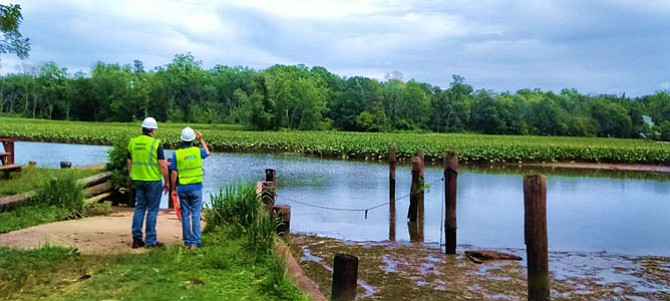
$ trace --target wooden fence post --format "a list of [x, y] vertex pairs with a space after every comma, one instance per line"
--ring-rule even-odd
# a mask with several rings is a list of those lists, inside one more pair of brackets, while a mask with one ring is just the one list
[[544, 176], [540, 175], [526, 175], [523, 182], [524, 192], [525, 222], [525, 241], [527, 253], [528, 293], [528, 301], [541, 301], [550, 300], [550, 289], [548, 271], [548, 239], [546, 219], [546, 185]]
[[412, 157], [412, 180], [410, 190], [410, 203], [408, 213], [408, 218], [410, 222], [415, 222], [417, 219], [417, 213], [419, 206], [423, 206], [424, 192], [424, 183], [423, 179], [424, 167], [423, 161], [418, 156]]
[[358, 263], [358, 258], [352, 255], [340, 254], [336, 254], [334, 262], [332, 288], [332, 301], [351, 301], [355, 300], [357, 283]]
[[445, 218], [444, 222], [445, 240], [445, 254], [456, 254], [457, 236], [457, 216], [456, 212], [457, 196], [458, 157], [455, 152], [449, 152], [444, 155], [443, 161], [444, 159], [445, 203]]
[[389, 160], [389, 241], [395, 241], [396, 237], [395, 220], [396, 215], [395, 200], [396, 176], [396, 168], [397, 162], [395, 145], [391, 144], [388, 146]]

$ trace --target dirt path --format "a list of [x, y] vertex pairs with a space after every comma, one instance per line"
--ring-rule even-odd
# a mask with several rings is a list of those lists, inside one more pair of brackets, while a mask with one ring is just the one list
[[[55, 245], [70, 246], [77, 248], [81, 253], [97, 253], [142, 252], [146, 249], [134, 249], [130, 248], [132, 240], [131, 229], [133, 208], [114, 207], [114, 212], [107, 216], [99, 216], [40, 225], [29, 228], [3, 234], [0, 234], [0, 245], [26, 249], [33, 248], [47, 243]], [[160, 210], [158, 217], [157, 226], [158, 240], [166, 244], [181, 244], [181, 224], [172, 210]]]

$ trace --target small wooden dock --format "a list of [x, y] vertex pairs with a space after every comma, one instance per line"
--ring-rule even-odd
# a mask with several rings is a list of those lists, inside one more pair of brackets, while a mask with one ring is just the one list
[[9, 178], [10, 172], [15, 171], [21, 171], [21, 166], [15, 163], [14, 159], [15, 157], [14, 138], [0, 138], [0, 141], [3, 147], [4, 151], [0, 151], [0, 169], [4, 174], [4, 178]]

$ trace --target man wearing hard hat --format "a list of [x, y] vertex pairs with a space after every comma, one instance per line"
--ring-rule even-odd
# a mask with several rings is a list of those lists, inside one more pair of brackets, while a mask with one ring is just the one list
[[[172, 178], [172, 187], [176, 187], [178, 193], [182, 219], [182, 227], [184, 246], [191, 250], [196, 250], [201, 244], [201, 239], [200, 218], [202, 206], [202, 196], [203, 166], [202, 161], [209, 155], [209, 151], [203, 139], [201, 132], [195, 131], [189, 127], [185, 127], [181, 133], [181, 140], [184, 142], [180, 149], [176, 150], [171, 161]], [[197, 138], [201, 147], [194, 146], [193, 141]]]
[[[156, 226], [158, 213], [161, 199], [161, 176], [164, 180], [163, 190], [167, 192], [169, 188], [167, 164], [165, 160], [164, 150], [160, 140], [156, 138], [157, 121], [151, 117], [146, 117], [142, 123], [142, 135], [136, 137], [131, 139], [128, 146], [129, 156], [127, 161], [128, 169], [136, 191], [135, 207], [132, 224], [132, 234], [133, 238], [132, 249], [143, 247], [162, 247], [165, 245], [157, 240]], [[142, 229], [145, 218], [146, 213], [146, 231], [144, 239]]]

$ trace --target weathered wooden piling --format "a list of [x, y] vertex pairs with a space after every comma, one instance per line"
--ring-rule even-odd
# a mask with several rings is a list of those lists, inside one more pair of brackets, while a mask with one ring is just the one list
[[278, 217], [281, 222], [276, 231], [282, 236], [286, 235], [286, 234], [290, 233], [291, 206], [289, 205], [278, 205], [273, 207], [273, 214]]
[[395, 145], [391, 144], [388, 146], [389, 162], [389, 241], [395, 241], [396, 237], [396, 230], [395, 226], [396, 222], [395, 194], [396, 180], [396, 168], [397, 162]]
[[[261, 197], [263, 202], [266, 206], [266, 209], [271, 213], [273, 209], [276, 199], [276, 171], [273, 169], [265, 169], [266, 176], [266, 180], [259, 182]], [[267, 180], [270, 179], [271, 181]]]
[[265, 181], [270, 182], [275, 182], [276, 180], [276, 170], [274, 169], [265, 169], [266, 177]]
[[410, 222], [415, 222], [417, 219], [418, 210], [420, 205], [423, 205], [424, 195], [424, 181], [423, 177], [424, 171], [424, 165], [422, 160], [418, 156], [412, 157], [412, 180], [410, 188], [410, 202], [407, 219], [408, 218]]
[[340, 254], [336, 254], [334, 261], [332, 289], [332, 295], [331, 297], [333, 301], [348, 301], [355, 300], [356, 296], [358, 265], [358, 258], [352, 255]]
[[458, 157], [455, 152], [448, 152], [443, 156], [445, 171], [444, 169], [445, 201], [445, 218], [444, 222], [445, 240], [445, 254], [456, 254], [457, 236], [457, 216], [456, 212], [457, 196]]
[[261, 198], [266, 207], [266, 208], [270, 213], [273, 208], [275, 203], [275, 187], [274, 182], [261, 181], [259, 182], [260, 186], [260, 190]]
[[548, 270], [548, 241], [546, 217], [546, 185], [544, 175], [525, 175], [523, 184], [524, 190], [525, 224], [525, 240], [527, 255], [528, 289], [528, 301], [541, 301], [550, 300], [550, 290]]
[[425, 162], [425, 150], [423, 149], [418, 149], [416, 152], [416, 156], [420, 158], [422, 162]]

